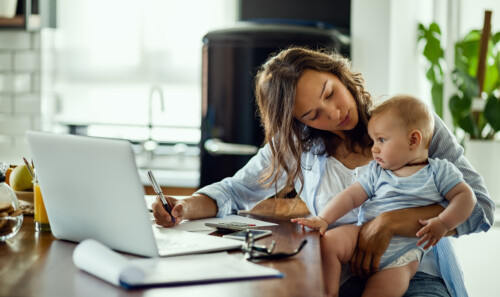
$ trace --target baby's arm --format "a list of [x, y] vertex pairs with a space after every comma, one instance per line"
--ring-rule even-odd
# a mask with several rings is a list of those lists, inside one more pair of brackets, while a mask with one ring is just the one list
[[302, 218], [292, 219], [291, 221], [310, 228], [319, 230], [320, 234], [323, 235], [327, 229], [328, 225], [336, 221], [353, 209], [358, 207], [368, 199], [368, 195], [359, 182], [357, 182], [348, 187], [330, 200], [323, 210], [317, 216], [309, 218]]
[[442, 237], [449, 231], [454, 229], [468, 218], [472, 212], [476, 203], [476, 199], [470, 187], [465, 182], [461, 182], [453, 187], [452, 189], [445, 194], [445, 198], [450, 201], [449, 205], [436, 217], [426, 220], [420, 220], [420, 224], [425, 225], [416, 233], [417, 237], [422, 237], [417, 244], [420, 245], [426, 242], [428, 243], [423, 247], [426, 249], [437, 244]]

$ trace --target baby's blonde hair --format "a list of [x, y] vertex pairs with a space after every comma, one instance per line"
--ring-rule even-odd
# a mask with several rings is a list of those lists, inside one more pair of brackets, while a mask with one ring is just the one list
[[425, 148], [428, 148], [432, 139], [434, 128], [434, 118], [428, 106], [422, 101], [414, 97], [407, 95], [399, 95], [390, 98], [375, 106], [371, 113], [372, 118], [373, 117], [394, 109], [402, 124], [408, 131], [415, 130], [419, 130], [422, 135], [422, 142]]

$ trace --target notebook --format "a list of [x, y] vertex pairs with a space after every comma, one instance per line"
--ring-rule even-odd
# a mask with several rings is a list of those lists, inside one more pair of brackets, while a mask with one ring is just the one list
[[169, 229], [156, 226], [151, 220], [144, 196], [144, 189], [141, 183], [131, 143], [125, 140], [111, 139], [32, 131], [27, 131], [27, 140], [34, 163], [52, 232], [56, 238], [76, 242], [80, 242], [86, 239], [94, 239], [115, 250], [148, 257], [169, 256], [226, 250], [241, 248], [242, 242], [220, 237]]

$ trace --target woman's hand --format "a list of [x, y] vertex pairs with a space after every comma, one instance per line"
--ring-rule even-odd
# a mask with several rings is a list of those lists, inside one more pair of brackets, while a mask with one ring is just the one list
[[[442, 212], [444, 208], [438, 204], [428, 206], [409, 208], [390, 211], [381, 214], [370, 222], [365, 223], [362, 227], [358, 236], [357, 246], [350, 261], [351, 272], [360, 277], [366, 277], [377, 271], [382, 257], [394, 235], [409, 237], [416, 237], [416, 234], [422, 227], [418, 219], [427, 219], [438, 216]], [[452, 235], [455, 231], [451, 230], [446, 235]]]
[[326, 231], [328, 227], [328, 223], [322, 218], [318, 216], [314, 216], [316, 217], [308, 218], [301, 218], [291, 219], [291, 222], [297, 223], [301, 225], [315, 230], [319, 230], [319, 231], [322, 237]]
[[388, 227], [390, 218], [384, 213], [376, 218], [362, 225], [360, 232], [359, 232], [357, 244], [352, 257], [349, 263], [352, 274], [362, 278], [365, 278], [377, 271], [380, 264], [381, 257], [385, 252], [394, 234], [392, 230]]
[[174, 218], [175, 222], [173, 221], [171, 217], [165, 209], [162, 202], [158, 195], [155, 202], [152, 205], [153, 214], [155, 218], [156, 224], [160, 225], [164, 227], [171, 227], [179, 224], [183, 219], [185, 215], [185, 211], [186, 207], [183, 202], [183, 200], [179, 200], [172, 197], [165, 197], [172, 209], [171, 213]]
[[201, 194], [196, 194], [182, 199], [178, 199], [171, 197], [166, 197], [167, 200], [172, 209], [172, 215], [175, 220], [175, 224], [172, 220], [169, 214], [164, 208], [158, 196], [152, 206], [153, 214], [157, 224], [166, 227], [171, 227], [179, 224], [182, 220], [187, 219], [191, 220], [204, 218], [213, 217], [217, 214], [218, 208], [216, 202], [208, 196]]

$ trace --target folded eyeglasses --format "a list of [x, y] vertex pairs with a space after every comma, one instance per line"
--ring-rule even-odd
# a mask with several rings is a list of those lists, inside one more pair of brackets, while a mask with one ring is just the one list
[[261, 245], [256, 245], [253, 235], [250, 231], [246, 235], [244, 244], [241, 248], [244, 254], [244, 258], [249, 261], [260, 260], [271, 260], [282, 259], [294, 256], [300, 252], [307, 242], [306, 238], [300, 243], [299, 247], [290, 253], [280, 252], [276, 253], [272, 253], [274, 249], [276, 244], [274, 239], [269, 246]]

